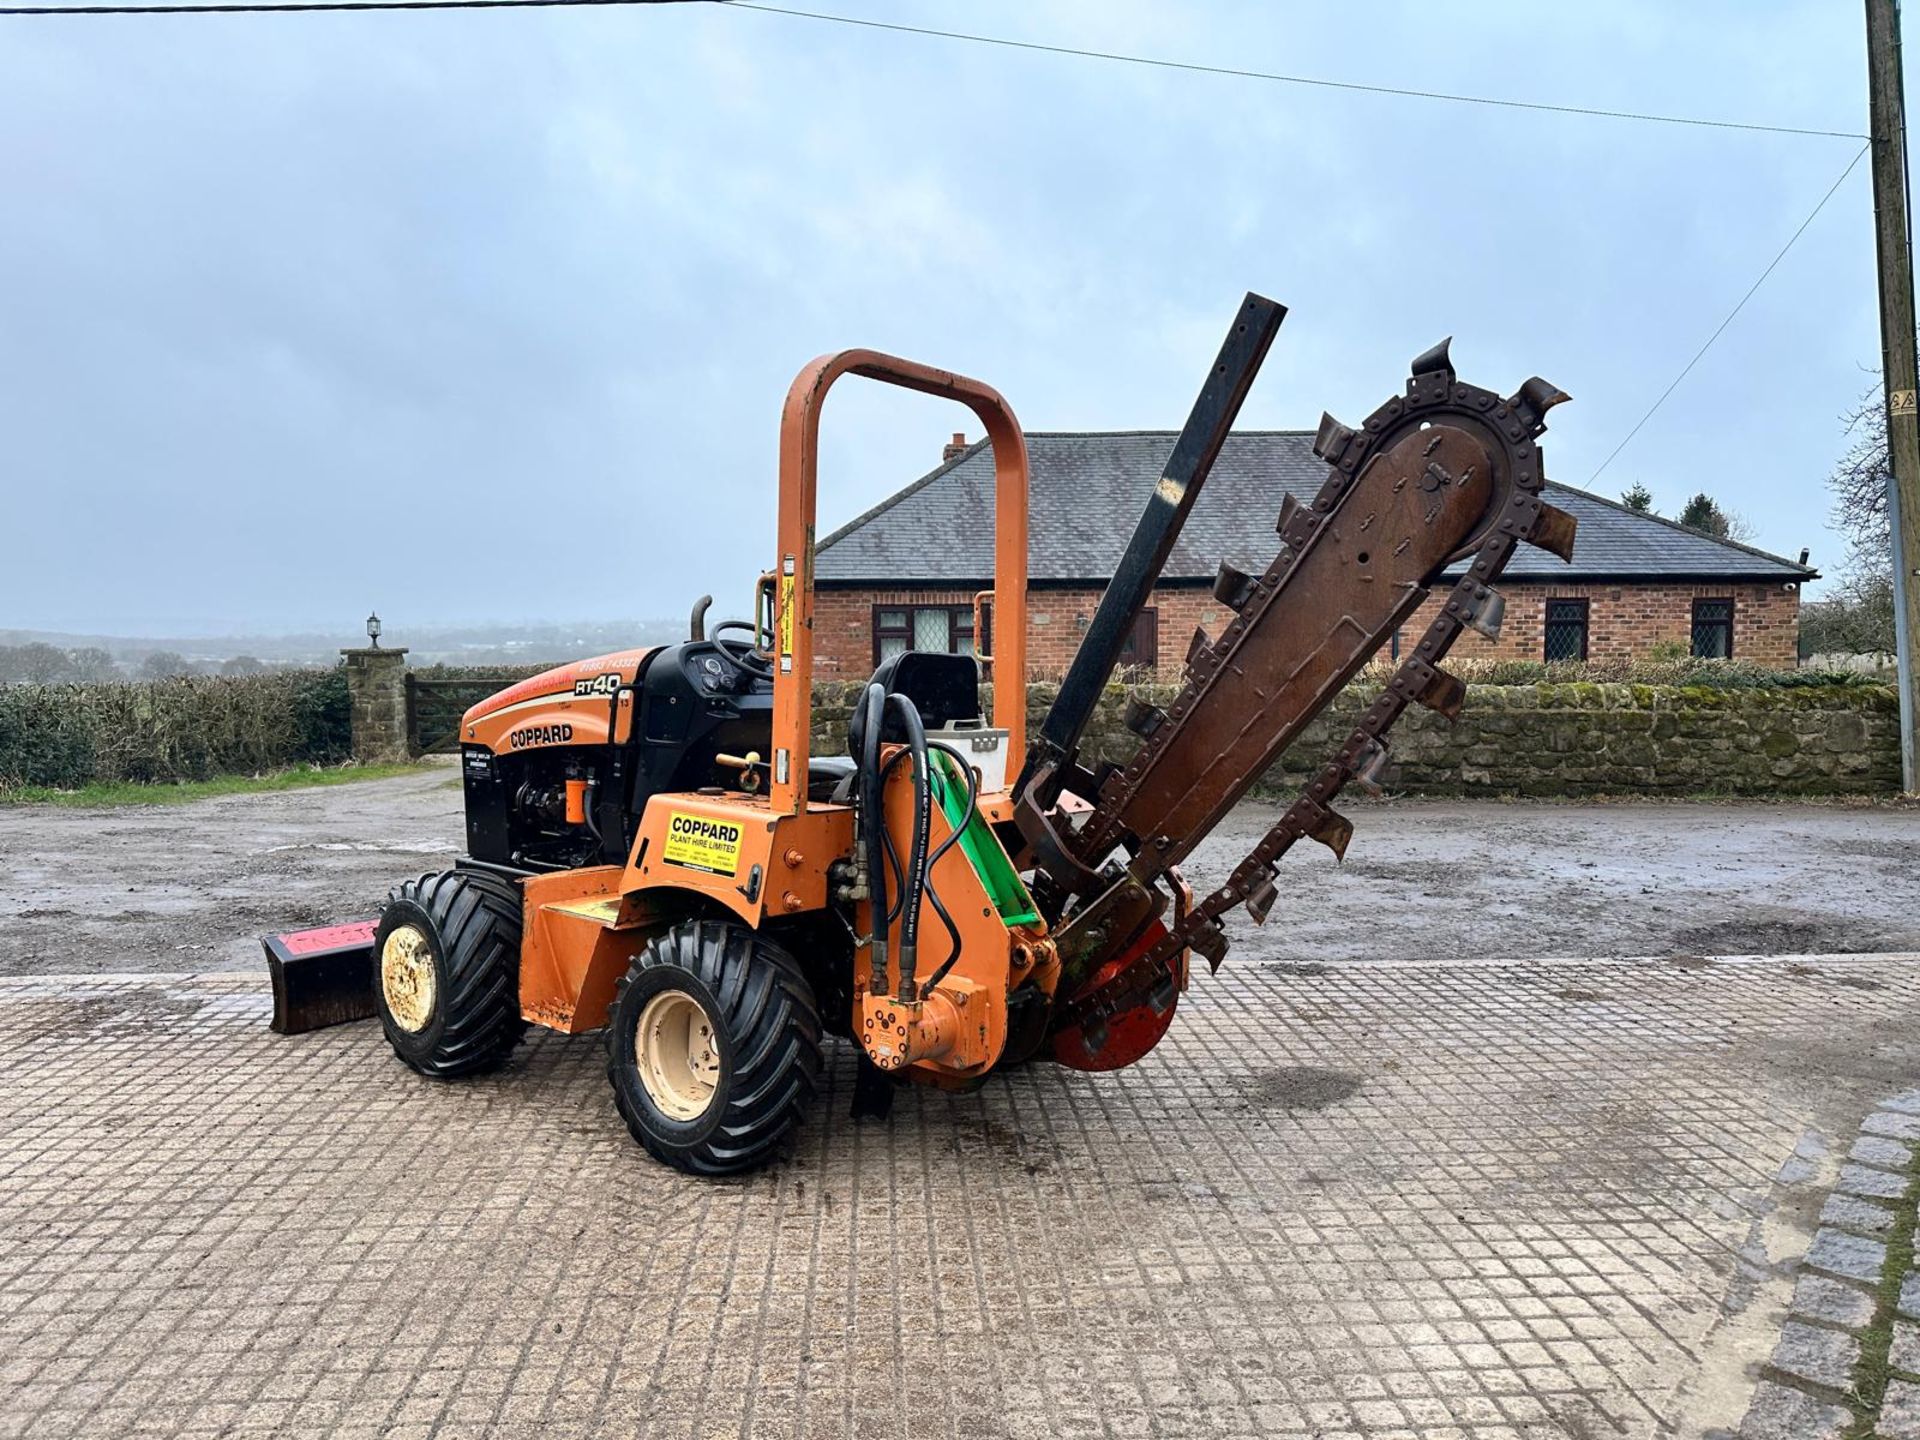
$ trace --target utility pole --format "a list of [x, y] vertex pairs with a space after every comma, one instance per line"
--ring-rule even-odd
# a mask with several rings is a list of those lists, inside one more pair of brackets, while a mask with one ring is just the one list
[[1916, 373], [1916, 321], [1907, 188], [1906, 141], [1898, 0], [1866, 0], [1872, 160], [1885, 397], [1890, 468], [1888, 498], [1900, 705], [1903, 791], [1919, 791], [1916, 726], [1920, 724], [1920, 699], [1913, 646], [1920, 633], [1920, 457], [1920, 374]]

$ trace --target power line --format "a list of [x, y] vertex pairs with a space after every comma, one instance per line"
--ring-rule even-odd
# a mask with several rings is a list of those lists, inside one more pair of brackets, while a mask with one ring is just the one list
[[[1187, 72], [1349, 92], [1586, 117], [1795, 136], [1867, 140], [1865, 135], [1855, 132], [1558, 104], [1381, 85], [1173, 60], [1158, 57], [1051, 44], [797, 9], [743, 0], [717, 0], [726, 7], [924, 37]], [[259, 0], [233, 0], [229, 3], [113, 4], [0, 6], [0, 17], [105, 16], [180, 14], [240, 14], [614, 7], [687, 2], [683, 0], [288, 0], [288, 4]]]
[[1589, 489], [1661, 407], [1723, 333], [1778, 266], [1871, 148], [1870, 140], [1852, 159], [1815, 206], [1733, 308], [1648, 410], [1594, 472], [1587, 482]]
[[177, 14], [238, 14], [509, 9], [647, 5], [669, 3], [689, 3], [689, 0], [294, 0], [290, 3], [267, 3], [255, 3], [112, 4], [0, 6], [0, 17], [53, 16], [117, 16]]
[[749, 0], [720, 0], [724, 7], [999, 47], [1236, 78], [1354, 92], [1588, 117], [1787, 135], [1868, 140], [1867, 135], [1853, 132], [1565, 105], [1370, 84], [1165, 59], [1157, 57], [1048, 44], [788, 8]]
[[[1180, 71], [1344, 91], [1588, 117], [1750, 132], [1866, 141], [1825, 194], [1697, 352], [1590, 477], [1590, 487], [1653, 417], [1751, 300], [1871, 148], [1870, 137], [1853, 132], [1566, 105], [1376, 85], [1056, 45], [775, 6], [752, 0], [717, 0], [730, 8], [926, 37]], [[685, 2], [689, 0], [291, 0], [287, 3], [244, 3], [0, 6], [0, 16], [230, 14], [612, 7]]]

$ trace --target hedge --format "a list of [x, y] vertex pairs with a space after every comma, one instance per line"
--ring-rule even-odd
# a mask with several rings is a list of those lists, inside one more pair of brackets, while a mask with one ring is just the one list
[[91, 782], [171, 782], [206, 779], [219, 774], [252, 774], [302, 763], [338, 763], [352, 754], [350, 708], [344, 670], [338, 668], [238, 677], [186, 677], [139, 683], [0, 686], [0, 789], [26, 786], [77, 788]]
[[[242, 677], [188, 677], [141, 683], [0, 686], [0, 790], [24, 785], [73, 788], [95, 781], [168, 782], [261, 772], [300, 763], [338, 763], [352, 754], [350, 710], [344, 670], [339, 667]], [[1479, 686], [1607, 682], [1686, 688], [1695, 692], [1871, 688], [1873, 681], [1852, 672], [1768, 669], [1744, 663], [1679, 659], [1553, 663], [1456, 659], [1447, 666]], [[851, 700], [861, 682], [827, 682], [816, 688], [818, 743], [833, 744]], [[521, 665], [426, 668], [415, 673], [425, 677], [509, 683], [546, 667]], [[1390, 667], [1377, 660], [1359, 680], [1363, 687], [1380, 682]], [[1031, 702], [1045, 708], [1051, 688], [1040, 683]]]

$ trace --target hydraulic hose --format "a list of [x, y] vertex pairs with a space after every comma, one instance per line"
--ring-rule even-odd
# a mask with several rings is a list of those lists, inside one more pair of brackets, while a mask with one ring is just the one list
[[[966, 788], [966, 798], [963, 813], [969, 819], [954, 827], [925, 860], [923, 891], [947, 933], [950, 944], [949, 953], [919, 991], [921, 999], [929, 996], [958, 960], [962, 946], [960, 931], [944, 905], [933, 880], [933, 871], [939, 860], [959, 841], [978, 803], [978, 783], [972, 766], [960, 752], [944, 742], [929, 740], [928, 751], [940, 751], [955, 762]], [[902, 876], [902, 868], [889, 833], [885, 838], [885, 848], [890, 872], [897, 877]], [[910, 758], [909, 749], [901, 748], [887, 761], [882, 770], [883, 782], [901, 762]], [[888, 919], [899, 913], [901, 906], [896, 904]]]
[[889, 920], [885, 860], [887, 842], [881, 804], [880, 735], [884, 719], [886, 692], [883, 685], [875, 681], [862, 694], [860, 718], [862, 726], [858, 778], [858, 795], [863, 828], [871, 909], [870, 964], [869, 990], [876, 994], [885, 993], [888, 967], [887, 942]]
[[604, 847], [604, 840], [596, 817], [599, 782], [597, 778], [588, 782], [583, 813], [586, 827], [598, 847]]
[[955, 748], [943, 742], [935, 741], [929, 743], [929, 750], [942, 752], [954, 761], [966, 785], [966, 799], [961, 820], [927, 859], [925, 888], [927, 897], [950, 936], [951, 952], [929, 978], [921, 994], [930, 996], [960, 957], [962, 942], [959, 930], [944, 907], [932, 882], [932, 872], [935, 865], [960, 839], [973, 818], [978, 800], [978, 784], [972, 765]]
[[898, 693], [886, 696], [886, 706], [899, 716], [913, 764], [913, 827], [904, 874], [899, 950], [899, 975], [896, 996], [902, 1004], [914, 1003], [919, 997], [916, 975], [919, 901], [926, 882], [931, 802], [931, 779], [928, 766], [927, 739], [918, 710], [907, 696]]

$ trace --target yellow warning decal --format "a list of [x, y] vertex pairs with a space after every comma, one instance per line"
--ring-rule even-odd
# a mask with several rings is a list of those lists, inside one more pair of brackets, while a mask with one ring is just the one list
[[794, 611], [796, 581], [793, 574], [782, 575], [780, 592], [779, 651], [780, 655], [791, 655], [793, 651]]
[[738, 871], [741, 843], [741, 827], [735, 823], [682, 812], [670, 812], [663, 859], [668, 863], [716, 874], [733, 875]]

